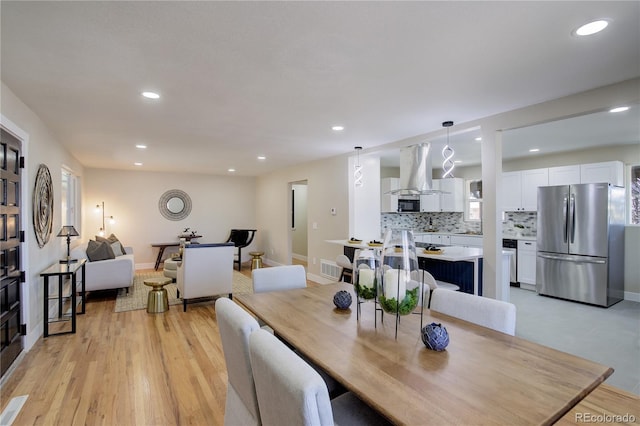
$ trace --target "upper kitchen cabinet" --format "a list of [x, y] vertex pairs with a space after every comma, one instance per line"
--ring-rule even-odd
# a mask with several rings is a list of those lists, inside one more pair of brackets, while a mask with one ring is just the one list
[[420, 196], [420, 204], [422, 212], [464, 212], [464, 180], [461, 178], [449, 178], [445, 179], [432, 179], [432, 189], [442, 191], [446, 193], [429, 194]]
[[541, 186], [545, 186], [549, 185], [549, 176], [547, 167], [546, 168], [536, 169], [502, 173], [503, 195], [503, 211], [537, 211], [537, 188]]
[[571, 166], [549, 167], [549, 186], [564, 185], [568, 185], [579, 184], [581, 181], [581, 174], [580, 165], [569, 165]]
[[390, 194], [388, 192], [399, 189], [399, 178], [383, 178], [381, 181], [381, 212], [397, 212], [398, 204], [398, 196]]
[[558, 185], [568, 185], [584, 183], [600, 183], [604, 182], [619, 186], [624, 186], [624, 164], [620, 161], [603, 162], [556, 167], [549, 168], [549, 185], [553, 186]]
[[605, 182], [620, 186], [624, 186], [624, 164], [620, 161], [610, 161], [608, 162], [604, 162], [588, 164], [580, 164], [580, 183], [598, 183]]

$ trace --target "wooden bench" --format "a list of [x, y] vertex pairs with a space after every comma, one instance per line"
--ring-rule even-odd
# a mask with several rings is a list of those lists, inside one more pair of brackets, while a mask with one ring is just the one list
[[621, 389], [604, 384], [600, 384], [597, 388], [556, 423], [556, 425], [584, 425], [585, 423], [598, 424], [635, 425], [640, 424], [640, 397]]

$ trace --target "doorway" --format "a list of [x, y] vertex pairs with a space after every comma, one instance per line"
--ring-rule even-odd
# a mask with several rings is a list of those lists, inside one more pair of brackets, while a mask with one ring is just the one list
[[307, 264], [308, 246], [307, 204], [307, 193], [308, 189], [307, 180], [290, 183], [291, 203], [290, 232], [291, 264], [302, 264], [306, 269]]

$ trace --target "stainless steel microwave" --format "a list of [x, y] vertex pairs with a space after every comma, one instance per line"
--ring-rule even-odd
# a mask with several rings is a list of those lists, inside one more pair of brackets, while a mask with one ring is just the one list
[[420, 200], [418, 199], [398, 199], [398, 207], [397, 211], [400, 212], [420, 212]]

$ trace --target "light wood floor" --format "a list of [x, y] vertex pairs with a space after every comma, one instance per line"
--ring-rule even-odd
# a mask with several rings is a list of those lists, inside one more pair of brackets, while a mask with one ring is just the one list
[[[115, 299], [114, 293], [94, 294], [88, 298], [86, 314], [78, 316], [77, 333], [40, 339], [29, 352], [1, 389], [1, 411], [14, 396], [28, 395], [28, 399], [15, 421], [16, 425], [223, 425], [227, 377], [215, 314], [213, 300], [189, 305], [186, 313], [178, 306], [172, 306], [170, 310], [162, 314], [147, 314], [145, 310], [114, 313]], [[250, 269], [245, 266], [241, 272], [250, 277]]]

